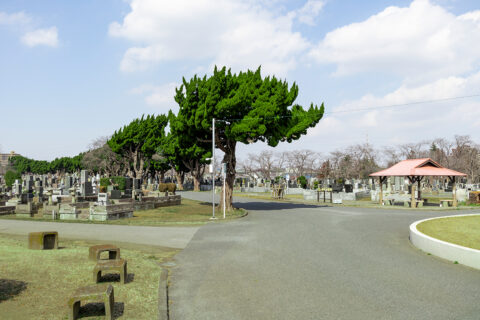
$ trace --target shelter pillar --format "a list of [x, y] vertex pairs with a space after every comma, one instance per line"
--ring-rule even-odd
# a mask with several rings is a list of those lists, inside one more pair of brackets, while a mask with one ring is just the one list
[[380, 185], [379, 183], [380, 187], [379, 202], [380, 205], [384, 204], [383, 203], [383, 183], [387, 177], [383, 176], [380, 176], [379, 179]]
[[450, 177], [450, 179], [451, 180], [453, 184], [452, 186], [453, 200], [453, 207], [457, 207], [458, 203], [457, 204], [456, 189], [456, 178], [457, 177], [454, 176]]
[[416, 207], [415, 194], [415, 184], [412, 184], [411, 193], [411, 208], [415, 208]]

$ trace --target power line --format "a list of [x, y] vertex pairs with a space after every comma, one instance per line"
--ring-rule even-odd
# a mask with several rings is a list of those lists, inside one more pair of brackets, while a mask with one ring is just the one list
[[324, 113], [326, 114], [349, 113], [361, 111], [373, 110], [387, 108], [392, 108], [402, 106], [408, 106], [422, 104], [430, 103], [447, 101], [454, 100], [470, 98], [475, 97], [480, 97], [480, 94], [473, 94], [475, 95], [461, 96], [454, 97], [439, 99], [427, 100], [411, 102], [409, 103], [397, 104], [380, 106], [372, 107], [363, 107], [346, 110], [327, 112]]
[[[423, 104], [438, 102], [448, 101], [455, 100], [464, 99], [476, 97], [480, 97], [480, 94], [472, 94], [474, 95], [459, 96], [439, 99], [425, 100], [406, 103], [380, 106], [372, 107], [366, 107], [366, 106], [358, 108], [354, 108], [346, 110], [334, 111], [328, 112], [324, 112], [324, 115], [327, 114], [354, 113], [355, 112], [382, 109], [392, 108], [404, 106], [409, 106]], [[273, 117], [267, 117], [245, 118], [240, 118], [236, 119], [234, 118], [222, 120], [223, 119], [217, 119], [214, 121], [219, 122], [242, 121], [248, 120], [271, 119], [276, 119], [291, 118], [294, 116], [275, 116]]]

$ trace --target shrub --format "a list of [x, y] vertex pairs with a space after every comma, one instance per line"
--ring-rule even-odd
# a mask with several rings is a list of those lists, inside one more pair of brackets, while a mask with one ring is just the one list
[[8, 170], [10, 171], [7, 171], [4, 177], [5, 178], [5, 182], [8, 187], [11, 187], [14, 183], [16, 179], [21, 179], [21, 175], [19, 172]]
[[168, 191], [174, 194], [175, 194], [176, 188], [176, 184], [174, 183], [168, 183], [167, 185]]
[[112, 177], [111, 179], [115, 185], [116, 185], [118, 190], [124, 191], [126, 188], [126, 181], [125, 177], [119, 176], [114, 176], [116, 177]]
[[106, 187], [110, 185], [110, 179], [107, 177], [103, 177], [105, 178], [101, 178], [100, 181], [100, 186]]
[[319, 182], [318, 181], [314, 181], [314, 189], [318, 189]]
[[307, 188], [307, 180], [305, 176], [300, 176], [298, 179], [298, 181], [302, 188], [305, 189]]
[[176, 184], [174, 183], [160, 183], [159, 186], [159, 191], [162, 192], [167, 192], [167, 191], [174, 194], [176, 190]]

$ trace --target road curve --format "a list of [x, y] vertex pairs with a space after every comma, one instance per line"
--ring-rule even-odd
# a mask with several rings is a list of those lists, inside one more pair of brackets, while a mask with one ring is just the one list
[[[169, 287], [170, 319], [416, 319], [480, 319], [480, 271], [472, 269], [430, 256], [412, 246], [408, 238], [410, 224], [419, 219], [450, 214], [437, 212], [336, 207], [319, 207], [308, 205], [270, 202], [237, 198], [235, 204], [249, 210], [249, 215], [245, 218], [227, 223], [214, 223], [201, 227], [184, 250], [175, 257], [177, 266], [173, 268]], [[207, 201], [211, 199], [208, 193], [185, 193], [181, 196]]]

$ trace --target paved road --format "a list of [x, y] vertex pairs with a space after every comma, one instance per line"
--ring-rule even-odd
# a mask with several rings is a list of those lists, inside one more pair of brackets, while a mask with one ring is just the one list
[[0, 222], [0, 233], [11, 234], [26, 235], [30, 232], [43, 231], [59, 231], [59, 238], [109, 241], [158, 246], [182, 249], [188, 244], [199, 227], [158, 227], [136, 226], [107, 225], [93, 224], [71, 223], [25, 221], [6, 220], [2, 219]]
[[[408, 240], [408, 226], [415, 220], [442, 215], [438, 212], [331, 207], [325, 207], [267, 202], [256, 200], [237, 199], [236, 205], [248, 209], [250, 213], [247, 217], [230, 223], [209, 224], [200, 228], [186, 248], [176, 256], [177, 267], [173, 268], [169, 291], [171, 319], [403, 319], [480, 319], [480, 271], [454, 264], [426, 254], [413, 247]], [[210, 199], [209, 193], [192, 194], [186, 193], [182, 196]]]

